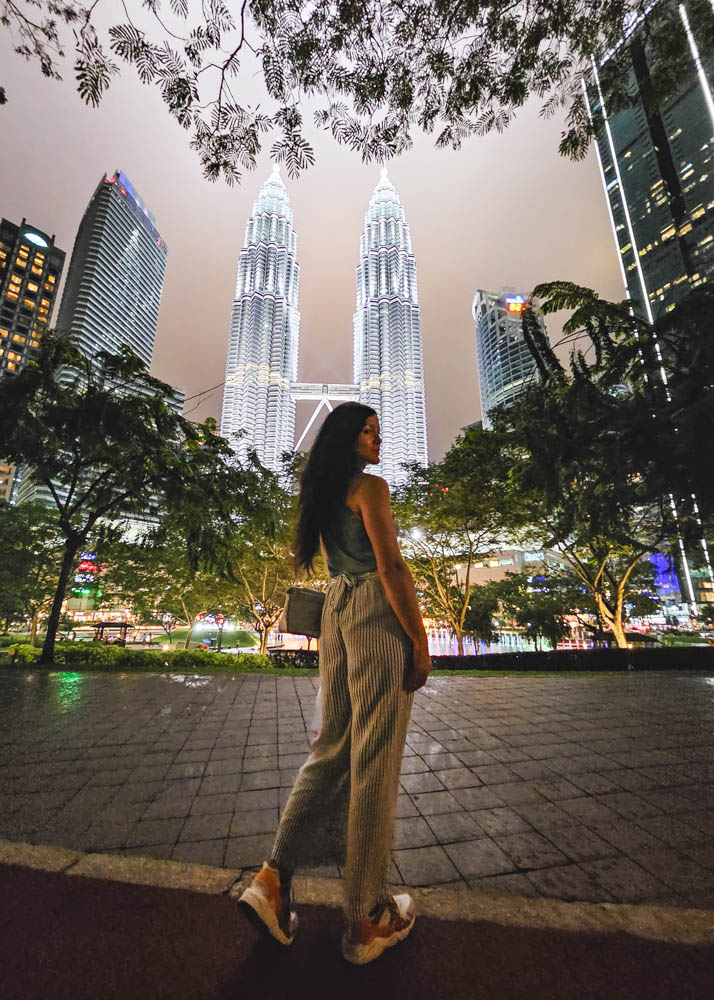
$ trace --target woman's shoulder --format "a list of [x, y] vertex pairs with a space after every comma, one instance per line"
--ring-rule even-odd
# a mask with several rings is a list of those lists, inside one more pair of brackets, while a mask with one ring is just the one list
[[382, 499], [389, 496], [389, 488], [387, 482], [380, 476], [360, 472], [354, 482], [352, 489], [349, 491], [347, 499], [349, 507], [355, 505], [350, 502], [371, 501]]

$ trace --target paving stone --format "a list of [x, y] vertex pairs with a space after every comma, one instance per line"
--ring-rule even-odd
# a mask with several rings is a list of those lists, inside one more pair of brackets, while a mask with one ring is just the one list
[[532, 761], [531, 757], [525, 750], [508, 747], [502, 748], [495, 748], [489, 751], [492, 758], [499, 763], [509, 764], [517, 762]]
[[451, 793], [463, 808], [467, 811], [474, 811], [484, 809], [499, 807], [504, 805], [503, 799], [491, 789], [486, 787], [478, 787], [474, 788], [453, 788]]
[[446, 853], [444, 848], [440, 846], [428, 846], [404, 850], [394, 850], [393, 856], [399, 872], [405, 885], [410, 886], [423, 886], [441, 884], [461, 881], [459, 873]]
[[144, 819], [135, 826], [126, 843], [126, 847], [139, 846], [145, 846], [155, 844], [176, 843], [184, 823], [183, 819]]
[[78, 837], [77, 844], [84, 850], [88, 852], [102, 852], [120, 849], [130, 842], [137, 823], [127, 822], [121, 823], [113, 822], [104, 824], [100, 823], [94, 824], [83, 834]]
[[662, 884], [643, 868], [629, 858], [619, 855], [615, 857], [580, 862], [580, 867], [608, 892], [616, 901], [624, 903], [642, 903], [654, 900], [662, 893]]
[[556, 778], [553, 771], [542, 761], [530, 760], [526, 761], [509, 763], [509, 767], [512, 772], [522, 779], [531, 782], [535, 784], [534, 779], [539, 779]]
[[469, 750], [465, 751], [460, 751], [454, 754], [464, 766], [471, 767], [485, 767], [496, 763], [492, 755], [488, 752], [484, 750]]
[[458, 757], [451, 753], [441, 752], [434, 754], [425, 754], [421, 757], [431, 770], [437, 772], [448, 769], [458, 768], [462, 765]]
[[462, 807], [450, 792], [446, 791], [434, 791], [436, 792], [417, 793], [413, 793], [412, 798], [420, 813], [425, 816], [430, 816], [435, 814], [462, 811]]
[[570, 901], [584, 901], [601, 902], [612, 901], [612, 897], [580, 867], [576, 865], [568, 865], [529, 872], [527, 876], [536, 889], [539, 895], [547, 896]]
[[525, 821], [538, 830], [546, 832], [560, 828], [571, 826], [573, 821], [571, 816], [560, 807], [565, 799], [556, 804], [544, 800], [540, 803], [531, 803], [515, 804], [513, 808]]
[[578, 862], [612, 857], [618, 850], [586, 827], [578, 824], [572, 826], [552, 828], [547, 830], [545, 834], [558, 850], [562, 851], [570, 860]]
[[232, 812], [216, 813], [188, 816], [180, 832], [179, 841], [200, 841], [228, 837], [233, 816]]
[[593, 795], [605, 794], [609, 792], [615, 792], [623, 790], [619, 780], [620, 771], [614, 771], [601, 774], [593, 772], [588, 772], [572, 775], [570, 779], [571, 786], [581, 790], [578, 794], [581, 796], [583, 791]]
[[517, 867], [492, 839], [487, 836], [477, 840], [470, 840], [459, 843], [446, 844], [443, 848], [461, 875], [468, 878], [493, 875], [515, 871]]
[[172, 780], [178, 778], [201, 778], [207, 765], [203, 762], [194, 762], [192, 763], [174, 764], [169, 767], [166, 773], [167, 780]]
[[127, 780], [127, 784], [134, 784], [153, 783], [163, 781], [170, 765], [165, 764], [159, 765], [150, 765], [152, 766], [143, 765], [136, 768], [132, 771]]
[[402, 776], [400, 780], [403, 789], [410, 794], [443, 791], [444, 787], [436, 775], [430, 772], [411, 774]]
[[464, 841], [471, 838], [475, 839], [484, 836], [484, 832], [475, 819], [473, 814], [462, 812], [453, 812], [433, 815], [429, 815], [427, 822], [439, 842], [443, 844], [451, 842]]
[[195, 796], [180, 797], [172, 796], [167, 796], [163, 798], [159, 797], [147, 806], [146, 812], [144, 814], [144, 819], [151, 820], [171, 819], [176, 818], [184, 818], [189, 815], [192, 808]]
[[402, 818], [412, 816], [418, 816], [419, 812], [416, 806], [410, 796], [406, 794], [398, 794], [396, 799], [395, 816], [397, 818]]
[[415, 754], [411, 756], [403, 759], [401, 767], [401, 775], [410, 774], [429, 772], [429, 767], [422, 759], [419, 755]]
[[235, 795], [230, 793], [216, 794], [200, 794], [193, 800], [189, 814], [193, 816], [207, 815], [228, 812], [233, 812], [235, 801]]
[[[279, 797], [277, 788], [241, 792], [236, 796], [235, 803], [235, 809], [237, 813], [240, 812], [273, 808], [278, 805]], [[289, 789], [285, 790], [289, 795]]]
[[695, 887], [700, 890], [714, 888], [714, 874], [696, 861], [682, 852], [669, 849], [648, 852], [632, 857], [637, 863], [661, 882], [678, 892], [685, 892]]
[[172, 855], [175, 845], [173, 841], [171, 843], [146, 845], [122, 848], [115, 853], [125, 856], [133, 856], [144, 857], [159, 860], [170, 859]]
[[480, 878], [469, 878], [468, 881], [471, 889], [477, 892], [503, 892], [528, 897], [537, 897], [538, 893], [535, 887], [526, 874], [520, 873], [514, 874], [510, 873], [501, 875], [487, 876]]
[[439, 779], [447, 789], [471, 787], [477, 787], [482, 784], [470, 768], [462, 767], [439, 770], [438, 775]]
[[501, 783], [519, 782], [519, 776], [507, 766], [501, 764], [495, 763], [488, 766], [474, 766], [473, 770], [475, 774], [484, 785], [497, 785]]
[[661, 815], [661, 810], [651, 802], [630, 791], [613, 793], [597, 796], [597, 800], [628, 819], [639, 821], [649, 817], [655, 817]]
[[200, 786], [200, 794], [207, 795], [231, 793], [237, 793], [241, 785], [243, 778], [238, 772], [234, 774], [227, 774], [204, 777]]
[[516, 779], [511, 782], [503, 784], [498, 783], [489, 785], [490, 790], [495, 793], [504, 804], [513, 805], [531, 803], [543, 803], [546, 801], [543, 795], [530, 783]]
[[422, 817], [409, 817], [395, 820], [394, 827], [393, 845], [394, 849], [415, 848], [436, 844], [438, 840], [431, 828]]
[[243, 775], [240, 785], [240, 791], [247, 791], [268, 788], [277, 788], [281, 787], [280, 770], [275, 770], [251, 772]]
[[535, 831], [493, 838], [494, 842], [514, 863], [517, 868], [528, 869], [552, 867], [567, 862], [566, 856], [544, 837]]
[[470, 813], [474, 820], [485, 833], [492, 837], [514, 833], [529, 832], [533, 829], [527, 821], [511, 808], [507, 807], [489, 809], [481, 809]]
[[564, 799], [581, 797], [582, 791], [564, 778], [553, 777], [549, 778], [531, 780], [530, 785], [541, 795], [550, 801], [557, 802]]
[[224, 866], [230, 868], [260, 867], [265, 860], [269, 860], [273, 845], [274, 836], [271, 832], [248, 836], [231, 837], [228, 841], [225, 854]]
[[194, 864], [200, 864], [215, 867], [222, 867], [224, 859], [228, 838], [199, 841], [180, 841], [173, 849], [171, 855], [172, 859]]

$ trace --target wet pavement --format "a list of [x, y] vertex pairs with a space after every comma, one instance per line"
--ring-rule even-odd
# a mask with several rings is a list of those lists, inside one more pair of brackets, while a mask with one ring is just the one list
[[[453, 885], [570, 900], [661, 904], [703, 908], [714, 907], [714, 669], [711, 677], [651, 674], [479, 677], [433, 677], [416, 698], [404, 757], [391, 874], [394, 883], [415, 886]], [[317, 678], [79, 674], [0, 669], [0, 839], [67, 846], [79, 850], [175, 859], [244, 871], [258, 866], [269, 852], [281, 807], [308, 749], [306, 730], [313, 712]], [[323, 868], [313, 874], [340, 877], [338, 868]]]

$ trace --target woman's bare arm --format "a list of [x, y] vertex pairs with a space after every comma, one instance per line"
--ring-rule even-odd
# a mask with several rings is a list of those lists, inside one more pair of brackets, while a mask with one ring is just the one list
[[414, 649], [413, 667], [405, 684], [408, 690], [415, 690], [425, 684], [431, 665], [427, 640], [411, 574], [400, 551], [392, 516], [388, 486], [384, 480], [376, 476], [364, 475], [354, 493], [350, 495], [351, 506], [356, 506], [361, 516], [376, 557], [377, 569], [389, 602], [406, 633], [412, 641]]

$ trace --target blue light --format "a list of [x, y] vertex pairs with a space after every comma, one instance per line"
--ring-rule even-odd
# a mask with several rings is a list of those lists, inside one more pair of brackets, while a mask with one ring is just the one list
[[37, 246], [43, 248], [47, 248], [48, 244], [42, 237], [35, 233], [30, 231], [26, 231], [26, 232], [22, 234], [22, 238], [27, 240]]

